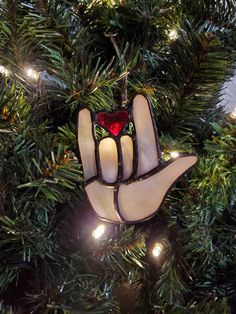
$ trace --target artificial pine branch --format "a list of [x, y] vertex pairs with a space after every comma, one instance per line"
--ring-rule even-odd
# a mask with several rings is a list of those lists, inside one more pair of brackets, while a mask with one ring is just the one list
[[[20, 1], [8, 0], [0, 2], [0, 14], [2, 21], [0, 28], [0, 63], [11, 71], [8, 79], [1, 75], [0, 102], [0, 297], [3, 312], [18, 311], [37, 313], [117, 313], [123, 310], [117, 304], [117, 286], [139, 280], [139, 313], [146, 313], [211, 313], [217, 311], [229, 313], [229, 300], [235, 295], [235, 194], [235, 128], [233, 124], [222, 127], [209, 122], [220, 120], [215, 106], [220, 96], [217, 91], [231, 65], [234, 55], [224, 48], [222, 43], [226, 30], [213, 29], [214, 36], [209, 38], [208, 29], [204, 27], [211, 19], [218, 25], [234, 25], [234, 1], [221, 2], [200, 0], [195, 3], [166, 1], [119, 1], [113, 6], [97, 1], [93, 5], [88, 1]], [[83, 213], [93, 216], [81, 200], [84, 192], [82, 185], [82, 170], [76, 158], [75, 113], [82, 105], [95, 110], [115, 110], [120, 107], [120, 90], [122, 79], [128, 72], [128, 96], [130, 100], [136, 91], [148, 94], [154, 104], [155, 115], [159, 121], [158, 128], [163, 135], [164, 150], [167, 160], [172, 147], [187, 147], [192, 152], [190, 137], [202, 142], [198, 149], [201, 160], [197, 169], [189, 176], [187, 181], [183, 178], [167, 199], [159, 214], [151, 220], [135, 227], [128, 227], [107, 235], [105, 239], [96, 245], [91, 237], [91, 220], [82, 220]], [[161, 235], [169, 244], [167, 252], [158, 261], [151, 257], [151, 246]], [[117, 46], [127, 66], [121, 69], [114, 47], [107, 36], [110, 31], [115, 38]], [[30, 80], [25, 74], [24, 65], [33, 67], [40, 73], [37, 81]], [[171, 29], [176, 29], [178, 36], [173, 42], [168, 36]], [[195, 20], [200, 16], [200, 22]]]

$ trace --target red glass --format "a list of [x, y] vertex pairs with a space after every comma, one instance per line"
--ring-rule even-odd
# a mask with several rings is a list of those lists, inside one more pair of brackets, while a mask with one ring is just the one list
[[115, 136], [118, 136], [128, 121], [129, 120], [129, 116], [128, 111], [122, 110], [123, 111], [118, 111], [113, 114], [102, 112], [97, 115], [99, 125], [100, 125], [106, 129], [107, 131]]

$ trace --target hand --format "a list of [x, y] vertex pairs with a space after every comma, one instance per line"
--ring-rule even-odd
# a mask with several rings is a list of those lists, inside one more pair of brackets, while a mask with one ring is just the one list
[[166, 163], [161, 160], [161, 153], [158, 144], [157, 132], [150, 105], [147, 99], [141, 95], [137, 95], [133, 101], [130, 115], [133, 117], [133, 122], [136, 136], [122, 135], [114, 139], [113, 137], [107, 137], [98, 142], [95, 138], [95, 129], [91, 112], [87, 109], [80, 110], [78, 114], [78, 122], [77, 135], [78, 145], [83, 166], [86, 193], [93, 208], [100, 218], [110, 222], [119, 223], [123, 222], [132, 223], [139, 222], [151, 218], [159, 208], [168, 192], [177, 179], [197, 163], [197, 156], [189, 154], [182, 154], [177, 158]]

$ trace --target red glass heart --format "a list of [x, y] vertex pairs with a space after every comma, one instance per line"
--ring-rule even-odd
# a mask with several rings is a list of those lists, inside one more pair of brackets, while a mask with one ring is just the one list
[[121, 131], [124, 127], [127, 122], [128, 122], [129, 118], [129, 116], [128, 111], [122, 110], [117, 112], [113, 114], [102, 112], [97, 115], [98, 121], [98, 123], [102, 126], [108, 131], [115, 136], [118, 136]]

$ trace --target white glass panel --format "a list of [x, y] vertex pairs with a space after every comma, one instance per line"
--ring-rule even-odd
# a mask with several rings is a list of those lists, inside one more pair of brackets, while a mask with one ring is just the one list
[[106, 182], [111, 183], [115, 182], [117, 180], [118, 170], [118, 155], [116, 142], [111, 138], [106, 138], [100, 141], [99, 148], [100, 163], [103, 177]]
[[93, 128], [90, 111], [88, 109], [84, 109], [79, 112], [78, 119], [78, 141], [83, 167], [84, 176], [85, 180], [89, 179], [91, 177], [95, 176], [97, 173], [96, 169], [95, 152], [95, 144], [94, 142], [92, 128]]
[[99, 183], [98, 181], [93, 181], [92, 183], [88, 184], [85, 188], [86, 191], [90, 202], [93, 208], [99, 217], [116, 222], [120, 222], [120, 220], [115, 210], [114, 203], [114, 188], [112, 187], [108, 187]]
[[121, 145], [123, 164], [123, 179], [126, 180], [130, 177], [133, 171], [133, 143], [131, 137], [127, 135], [123, 136], [122, 136], [120, 140], [121, 141]]
[[119, 190], [118, 199], [120, 211], [122, 215], [126, 221], [135, 221], [142, 220], [155, 213], [161, 204], [167, 192], [173, 183], [189, 168], [194, 165], [197, 161], [197, 156], [190, 156], [188, 157], [182, 157], [178, 159], [173, 162], [168, 166], [159, 172], [144, 180], [127, 184], [122, 184]]
[[136, 132], [138, 148], [138, 170], [137, 172], [139, 176], [146, 173], [153, 169], [158, 165], [159, 161], [157, 151], [157, 145], [153, 125], [149, 107], [147, 101], [145, 97], [141, 95], [137, 95], [134, 99], [133, 104], [133, 113]]

